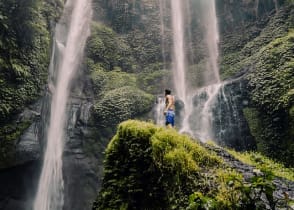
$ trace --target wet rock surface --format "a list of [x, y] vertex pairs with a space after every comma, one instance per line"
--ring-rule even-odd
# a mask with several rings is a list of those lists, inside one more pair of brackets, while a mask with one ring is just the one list
[[33, 161], [18, 166], [3, 170], [0, 170], [0, 210], [25, 210], [32, 209], [32, 202], [34, 198], [36, 186], [38, 182], [40, 163], [39, 161]]
[[91, 209], [93, 201], [95, 200], [100, 184], [100, 180], [102, 176], [102, 172], [99, 168], [99, 165], [102, 165], [102, 160], [98, 160], [86, 151], [85, 152], [84, 146], [89, 139], [95, 141], [90, 133], [94, 126], [91, 122], [88, 122], [91, 114], [90, 112], [91, 104], [86, 98], [79, 97], [72, 98], [69, 106], [67, 132], [67, 136], [65, 144], [63, 159], [63, 172], [65, 187], [65, 198], [64, 209], [71, 209], [75, 210], [84, 209]]
[[38, 137], [38, 129], [40, 117], [40, 109], [42, 100], [40, 100], [24, 110], [18, 117], [16, 123], [30, 122], [29, 126], [18, 139], [15, 140], [14, 144], [15, 152], [13, 156], [13, 159], [7, 168], [0, 169], [0, 209], [7, 210], [23, 210], [32, 209], [32, 201], [34, 197], [35, 193], [36, 186], [38, 182], [40, 167], [40, 161], [42, 152], [40, 143]]

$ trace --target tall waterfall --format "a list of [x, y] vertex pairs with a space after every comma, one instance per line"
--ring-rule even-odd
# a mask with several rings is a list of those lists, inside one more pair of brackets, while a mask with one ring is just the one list
[[192, 111], [192, 104], [188, 100], [187, 94], [186, 77], [186, 72], [185, 47], [185, 32], [184, 28], [185, 20], [183, 15], [184, 5], [183, 1], [179, 0], [171, 0], [172, 19], [173, 41], [173, 74], [176, 93], [177, 98], [182, 101], [185, 105], [184, 110], [184, 118], [182, 124], [181, 132], [191, 133], [188, 119], [189, 116]]
[[72, 80], [79, 66], [87, 38], [90, 33], [91, 9], [91, 0], [67, 0], [62, 18], [56, 27], [54, 44], [51, 61], [49, 69], [50, 73], [50, 77], [53, 81], [49, 82], [49, 88], [52, 93], [52, 97], [50, 119], [46, 141], [46, 148], [44, 156], [44, 160], [34, 205], [34, 210], [59, 210], [63, 209], [64, 197], [63, 193], [64, 187], [62, 168], [62, 156], [63, 152], [65, 135], [64, 130], [66, 122], [66, 108]]
[[220, 82], [219, 69], [218, 63], [219, 51], [218, 47], [219, 41], [219, 36], [217, 19], [216, 12], [215, 4], [215, 0], [205, 0], [203, 6], [204, 6], [203, 21], [205, 25], [205, 39], [208, 50], [208, 66], [207, 71], [212, 71], [213, 73], [213, 78], [210, 78], [210, 80], [213, 80], [213, 83], [218, 83]]
[[181, 0], [171, 0], [172, 16], [173, 41], [173, 69], [174, 79], [176, 94], [179, 98], [180, 99], [185, 102], [186, 100], [186, 74], [185, 69], [186, 71], [185, 58], [185, 48], [184, 43], [185, 45], [184, 32], [184, 24], [183, 9], [183, 5]]
[[199, 124], [198, 129], [194, 130], [198, 138], [199, 138], [203, 141], [212, 140], [214, 137], [212, 127], [213, 113], [213, 106], [216, 101], [217, 97], [219, 91], [222, 86], [220, 83], [219, 68], [218, 64], [219, 52], [218, 46], [219, 42], [219, 36], [217, 18], [216, 13], [215, 0], [202, 0], [203, 11], [206, 11], [202, 15], [202, 19], [204, 26], [204, 30], [205, 40], [207, 48], [208, 54], [206, 71], [205, 77], [207, 86], [199, 90], [196, 94], [200, 94], [205, 95], [205, 100], [203, 100], [203, 108], [198, 112], [194, 114], [198, 119]]
[[[213, 116], [212, 111], [212, 107], [221, 86], [220, 81], [218, 62], [219, 53], [218, 52], [218, 47], [219, 37], [216, 12], [215, 1], [213, 0], [200, 0], [199, 5], [203, 11], [200, 18], [202, 24], [204, 39], [206, 46], [207, 55], [206, 57], [207, 63], [203, 78], [205, 81], [201, 82], [207, 87], [199, 88], [195, 92], [187, 91], [187, 86], [189, 78], [186, 78], [187, 72], [188, 71], [185, 58], [185, 28], [186, 24], [190, 24], [189, 18], [190, 17], [185, 18], [183, 13], [190, 14], [190, 11], [182, 11], [185, 6], [185, 1], [179, 0], [171, 0], [173, 40], [174, 48], [173, 46], [174, 61], [173, 59], [174, 68], [173, 66], [174, 84], [177, 98], [181, 100], [184, 104], [183, 122], [182, 122], [180, 131], [199, 137], [200, 139], [204, 141], [212, 137], [212, 128], [211, 123]], [[201, 102], [201, 106], [197, 105], [198, 109], [195, 109], [193, 98], [201, 95], [205, 95]], [[196, 121], [197, 125], [196, 127], [191, 128], [191, 121]], [[189, 34], [190, 40], [193, 35]], [[186, 6], [186, 10], [191, 9]], [[189, 23], [185, 23], [187, 19]], [[189, 30], [188, 33], [192, 33]]]
[[161, 38], [162, 49], [162, 53], [163, 63], [164, 68], [166, 68], [166, 60], [165, 56], [166, 51], [165, 46], [165, 33], [164, 14], [166, 5], [166, 1], [164, 0], [158, 0], [160, 8], [160, 22], [161, 26], [160, 28], [162, 40]]

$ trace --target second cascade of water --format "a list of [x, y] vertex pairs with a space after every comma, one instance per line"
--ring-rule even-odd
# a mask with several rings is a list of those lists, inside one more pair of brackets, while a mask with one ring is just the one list
[[67, 117], [66, 116], [66, 108], [72, 80], [78, 68], [85, 46], [86, 40], [90, 33], [91, 9], [91, 0], [67, 0], [65, 6], [63, 15], [56, 27], [53, 51], [50, 66], [49, 68], [51, 81], [49, 81], [49, 88], [52, 94], [50, 117], [50, 121], [45, 142], [46, 148], [44, 156], [44, 160], [34, 205], [34, 210], [60, 210], [63, 208], [64, 198], [64, 184], [62, 172], [62, 156], [63, 152], [65, 135], [64, 131]]
[[202, 15], [202, 20], [205, 28], [204, 32], [207, 49], [208, 53], [206, 73], [205, 77], [207, 81], [203, 83], [208, 85], [207, 86], [197, 91], [195, 95], [205, 95], [203, 102], [202, 109], [196, 112], [195, 116], [198, 120], [199, 127], [194, 130], [195, 135], [202, 141], [205, 141], [214, 139], [214, 135], [212, 125], [213, 117], [213, 110], [219, 91], [222, 86], [220, 81], [218, 61], [219, 55], [219, 51], [218, 47], [219, 41], [219, 35], [217, 19], [215, 3], [215, 0], [202, 0], [201, 2], [204, 13]]
[[[188, 133], [193, 136], [197, 136], [200, 140], [205, 141], [213, 138], [213, 133], [211, 124], [213, 116], [212, 111], [216, 98], [221, 87], [219, 74], [218, 59], [219, 54], [218, 49], [219, 36], [218, 29], [215, 2], [215, 0], [200, 0], [199, 5], [203, 11], [201, 17], [203, 32], [205, 39], [204, 41], [207, 49], [207, 61], [206, 70], [203, 76], [205, 81], [201, 81], [206, 87], [196, 89], [196, 92], [187, 91], [188, 87], [187, 86], [189, 78], [186, 78], [187, 71], [187, 67], [185, 59], [185, 29], [187, 27], [184, 21], [190, 18], [185, 18], [183, 14], [191, 14], [188, 12], [183, 12], [185, 2], [180, 0], [172, 0], [171, 3], [172, 23], [173, 39], [173, 59], [173, 66], [174, 84], [177, 98], [181, 100], [184, 104], [184, 108], [183, 119], [181, 125], [180, 132]], [[194, 107], [194, 98], [200, 95], [206, 95], [202, 98], [201, 106]], [[197, 122], [198, 126], [191, 128], [192, 121]]]

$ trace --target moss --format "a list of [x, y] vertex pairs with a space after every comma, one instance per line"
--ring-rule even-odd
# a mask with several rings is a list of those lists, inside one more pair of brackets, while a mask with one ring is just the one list
[[[151, 140], [153, 149], [153, 155], [156, 160], [163, 160], [167, 159], [168, 160], [166, 164], [172, 163], [175, 159], [184, 160], [188, 162], [182, 162], [179, 168], [184, 169], [184, 165], [188, 167], [185, 171], [189, 171], [189, 166], [191, 170], [192, 169], [196, 169], [202, 166], [212, 166], [222, 162], [218, 157], [211, 154], [206, 152], [208, 151], [196, 143], [191, 141], [190, 137], [184, 135], [180, 135], [174, 130], [170, 130], [164, 129], [159, 131], [153, 136]], [[177, 158], [182, 156], [182, 158]], [[185, 155], [182, 154], [185, 153]]]
[[[223, 56], [221, 60], [221, 78], [226, 79], [233, 77], [242, 76], [247, 83], [247, 88], [249, 99], [249, 107], [243, 110], [245, 116], [248, 122], [251, 132], [257, 143], [258, 151], [272, 158], [278, 159], [289, 166], [293, 165], [290, 161], [293, 156], [293, 131], [293, 119], [290, 114], [290, 110], [294, 102], [293, 93], [294, 82], [293, 77], [293, 53], [291, 53], [293, 48], [293, 5], [281, 5], [278, 13], [273, 13], [258, 24], [248, 25], [247, 31], [251, 32], [252, 27], [258, 27], [251, 38], [245, 42], [245, 44], [232, 50], [232, 49], [225, 48], [230, 46], [223, 46]], [[234, 38], [230, 42], [226, 41], [226, 36], [223, 43], [237, 45]]]
[[294, 168], [288, 168], [286, 167], [282, 164], [272, 160], [269, 158], [257, 152], [245, 152], [243, 153], [237, 152], [233, 150], [228, 150], [228, 152], [234, 156], [234, 157], [247, 164], [250, 165], [254, 166], [260, 169], [266, 169], [271, 172], [276, 176], [288, 179], [289, 180], [294, 181]]
[[290, 50], [294, 48], [294, 30], [292, 30], [285, 36], [277, 39], [273, 41], [260, 50], [259, 62], [257, 64], [258, 71], [253, 73], [249, 77], [249, 85], [252, 90], [251, 92], [253, 101], [260, 106], [264, 107], [268, 112], [272, 112], [283, 109], [289, 109], [290, 104], [294, 104], [294, 97], [293, 92], [294, 84], [293, 75], [294, 59], [293, 55]]
[[0, 110], [0, 118], [8, 121], [11, 116], [17, 113], [26, 105], [33, 102], [39, 95], [46, 81], [50, 50], [50, 34], [49, 32], [53, 17], [47, 17], [44, 12], [45, 8], [49, 10], [55, 5], [55, 11], [62, 9], [62, 4], [54, 4], [59, 0], [47, 1], [24, 1], [18, 2], [13, 0], [9, 0], [4, 3], [0, 3], [0, 14], [3, 24], [0, 24], [0, 66], [1, 70], [0, 77], [0, 87], [1, 91], [0, 96], [1, 101]]
[[146, 72], [138, 74], [137, 79], [137, 86], [148, 93], [153, 94], [162, 94], [162, 92], [164, 88], [162, 87], [170, 87], [171, 85], [172, 78], [171, 77], [171, 72], [167, 70], [159, 70], [151, 72], [145, 73]]
[[86, 50], [88, 58], [92, 59], [96, 63], [100, 63], [105, 70], [113, 70], [117, 66], [118, 66], [125, 71], [133, 71], [134, 60], [131, 54], [130, 48], [124, 39], [120, 38], [113, 30], [105, 25], [99, 23], [93, 22], [91, 31], [91, 35], [87, 42]]
[[14, 160], [15, 154], [15, 143], [20, 137], [23, 132], [31, 125], [31, 121], [25, 121], [15, 125], [9, 124], [4, 126], [0, 128], [0, 146], [1, 150], [0, 157], [0, 168], [4, 168], [10, 164]]
[[106, 149], [104, 167], [105, 171], [102, 188], [94, 204], [93, 209], [206, 209], [214, 210], [243, 209], [265, 209], [265, 204], [260, 195], [264, 195], [273, 209], [276, 203], [273, 199], [274, 188], [273, 181], [273, 176], [269, 168], [262, 168], [261, 173], [253, 177], [245, 182], [242, 175], [224, 164], [223, 160], [214, 153], [207, 150], [188, 136], [178, 134], [176, 130], [157, 127], [152, 123], [130, 120], [122, 123], [118, 126], [117, 132], [108, 145]]
[[91, 64], [88, 63], [91, 75], [91, 79], [93, 83], [94, 90], [96, 97], [100, 96], [104, 94], [108, 91], [109, 91], [127, 86], [136, 87], [136, 85], [137, 79], [135, 74], [131, 73], [124, 72], [118, 67], [114, 67], [116, 68], [112, 71], [107, 71], [102, 67], [101, 63]]
[[249, 183], [244, 181], [242, 175], [224, 164], [223, 160], [214, 153], [206, 149], [186, 135], [179, 135], [176, 130], [157, 127], [152, 123], [129, 120], [120, 124], [115, 135], [106, 148], [104, 167], [105, 171], [102, 188], [92, 209], [204, 209], [258, 209], [258, 206], [264, 208], [259, 192], [265, 193], [271, 203], [273, 191], [272, 179], [269, 172], [264, 171], [265, 175], [253, 177]]
[[243, 113], [249, 126], [250, 132], [254, 137], [257, 143], [258, 150], [259, 149], [261, 149], [259, 144], [262, 142], [262, 123], [260, 120], [260, 114], [257, 109], [251, 108], [244, 108], [243, 111]]
[[[14, 118], [18, 113], [22, 111], [25, 106], [34, 102], [40, 95], [46, 82], [50, 53], [50, 32], [55, 22], [54, 21], [60, 16], [63, 4], [60, 0], [45, 0], [47, 1], [34, 0], [22, 1], [8, 0], [4, 2], [0, 2], [0, 77], [0, 120], [0, 144], [1, 149], [0, 162], [1, 167], [3, 167], [13, 160], [15, 153], [15, 144], [18, 139], [24, 130], [29, 126], [30, 122], [24, 122], [16, 123]], [[45, 11], [55, 11], [49, 14]]]
[[134, 87], [128, 86], [123, 87], [119, 88], [106, 92], [102, 99], [95, 104], [95, 113], [97, 121], [99, 126], [106, 127], [111, 125], [114, 126], [123, 121], [128, 119], [133, 118], [141, 114], [148, 112], [152, 107], [152, 103], [154, 100], [153, 96], [142, 91]]
[[223, 41], [221, 46], [223, 53], [221, 60], [220, 70], [222, 79], [227, 79], [233, 76], [235, 76], [241, 71], [247, 71], [252, 69], [259, 60], [261, 56], [265, 55], [264, 53], [260, 53], [260, 50], [265, 46], [279, 38], [287, 36], [288, 31], [291, 27], [293, 16], [291, 11], [293, 10], [293, 5], [291, 6], [285, 6], [281, 8], [279, 12], [271, 16], [261, 18], [258, 24], [255, 22], [248, 22], [244, 25], [238, 26], [232, 31], [228, 31], [224, 34]]
[[181, 136], [174, 129], [167, 130], [161, 127], [157, 127], [151, 123], [130, 120], [120, 124], [116, 134], [108, 145], [106, 150], [105, 167], [105, 174], [103, 184], [103, 188], [99, 195], [97, 202], [94, 206], [94, 209], [118, 209], [123, 206], [127, 209], [141, 208], [146, 209], [172, 209], [180, 207], [179, 201], [182, 204], [188, 202], [188, 196], [184, 197], [186, 190], [189, 194], [193, 192], [191, 187], [196, 183], [192, 184], [199, 176], [200, 166], [206, 166], [212, 169], [223, 163], [222, 160], [212, 153], [206, 150], [196, 143], [191, 141], [188, 136]]

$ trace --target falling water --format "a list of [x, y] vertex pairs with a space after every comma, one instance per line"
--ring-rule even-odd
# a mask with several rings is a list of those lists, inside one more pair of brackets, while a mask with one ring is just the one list
[[166, 4], [165, 0], [157, 0], [159, 1], [160, 11], [160, 19], [161, 29], [160, 27], [161, 37], [162, 53], [163, 62], [164, 64], [164, 69], [166, 66], [166, 62], [165, 55], [166, 51], [165, 46], [165, 34], [164, 13], [165, 11], [164, 10], [166, 6]]
[[[218, 63], [219, 52], [218, 47], [219, 39], [215, 4], [214, 0], [201, 0], [200, 4], [202, 8], [203, 13], [201, 18], [204, 30], [205, 41], [207, 48], [207, 68], [204, 77], [205, 81], [203, 83], [207, 86], [201, 89], [196, 92], [196, 95], [202, 95], [205, 91], [205, 100], [202, 100], [202, 105], [199, 107], [197, 115], [193, 114], [193, 100], [195, 93], [187, 92], [186, 70], [185, 57], [185, 36], [183, 10], [185, 2], [178, 0], [171, 0], [172, 14], [172, 23], [174, 47], [173, 49], [174, 55], [174, 82], [177, 96], [184, 104], [184, 115], [182, 125], [180, 132], [184, 132], [199, 136], [204, 141], [209, 138], [212, 138], [212, 131], [211, 124], [213, 116], [212, 109], [216, 97], [220, 87], [220, 81]], [[197, 129], [192, 131], [191, 128], [191, 118], [196, 118], [199, 125]]]
[[206, 44], [208, 48], [208, 62], [209, 60], [207, 72], [208, 71], [213, 71], [213, 78], [210, 78], [210, 80], [214, 80], [214, 83], [218, 83], [220, 82], [219, 71], [218, 63], [219, 51], [218, 47], [219, 41], [219, 36], [217, 19], [216, 12], [215, 4], [215, 0], [205, 0], [204, 7], [205, 7], [204, 11], [205, 11], [203, 19], [205, 26], [205, 38]]
[[185, 132], [190, 133], [190, 127], [188, 121], [189, 114], [192, 110], [192, 104], [188, 102], [186, 87], [186, 74], [185, 51], [185, 45], [184, 18], [183, 13], [184, 5], [183, 1], [179, 0], [171, 0], [172, 15], [172, 19], [173, 41], [173, 74], [176, 93], [177, 99], [181, 100], [185, 104], [184, 111], [184, 118], [182, 123], [181, 132]]
[[[78, 67], [80, 59], [82, 55], [86, 40], [90, 31], [89, 29], [91, 17], [91, 0], [67, 0], [63, 16], [57, 25], [55, 35], [55, 48], [58, 48], [60, 55], [55, 55], [58, 53], [53, 51], [50, 67], [51, 78], [57, 80], [49, 83], [51, 84], [55, 84], [54, 88], [51, 88], [53, 93], [52, 97], [50, 119], [47, 138], [46, 149], [44, 156], [44, 161], [34, 206], [34, 210], [60, 210], [63, 208], [64, 198], [63, 192], [64, 186], [62, 171], [62, 156], [64, 143], [63, 140], [65, 137], [64, 131], [66, 115], [66, 106], [72, 79]], [[65, 25], [66, 21], [71, 23], [69, 25]], [[68, 15], [72, 15], [68, 21]]]
[[[216, 103], [216, 98], [221, 87], [219, 72], [218, 60], [219, 54], [218, 46], [219, 42], [219, 35], [215, 4], [215, 0], [202, 0], [202, 5], [204, 8], [203, 19], [205, 39], [208, 51], [208, 60], [206, 72], [206, 75], [209, 75], [209, 78], [206, 78], [208, 86], [200, 90], [200, 93], [205, 91], [206, 96], [206, 100], [204, 101], [203, 108], [199, 111], [198, 115], [200, 116], [198, 123], [202, 126], [198, 128], [200, 129], [194, 131], [197, 135], [202, 141], [212, 140], [214, 137], [212, 127], [213, 115], [212, 111], [215, 101]], [[199, 94], [199, 92], [195, 94]]]
[[185, 68], [185, 61], [184, 54], [185, 56], [184, 37], [184, 26], [183, 11], [182, 1], [180, 0], [171, 0], [172, 13], [172, 17], [173, 39], [173, 54], [174, 52], [173, 59], [173, 67], [174, 81], [176, 93], [177, 97], [185, 103], [186, 99], [186, 94], [185, 75], [186, 77]]
[[160, 126], [164, 125], [165, 121], [165, 118], [163, 114], [165, 107], [165, 98], [163, 96], [159, 96], [158, 95], [157, 100], [155, 108], [155, 121], [157, 125], [162, 125]]
[[212, 113], [214, 103], [216, 102], [218, 93], [221, 86], [223, 86], [219, 83], [215, 83], [217, 84], [210, 85], [197, 90], [196, 94], [194, 95], [194, 99], [196, 106], [195, 106], [192, 114], [194, 119], [193, 121], [192, 119], [193, 124], [192, 129], [193, 127], [193, 136], [194, 136], [203, 141], [212, 140], [214, 135], [213, 128], [212, 130], [213, 116], [213, 111]]

